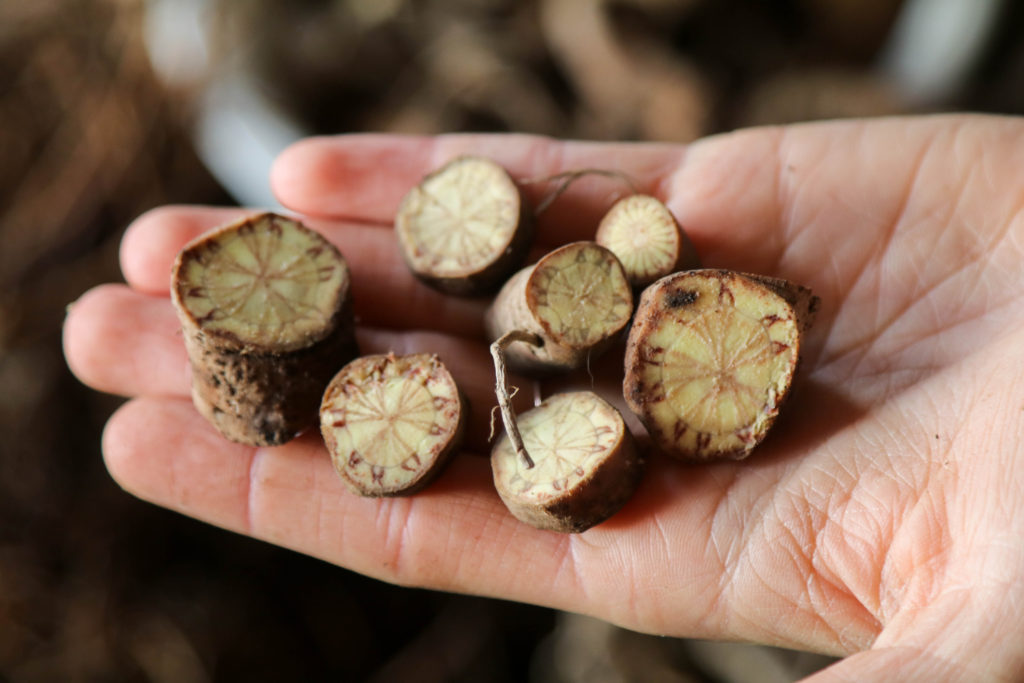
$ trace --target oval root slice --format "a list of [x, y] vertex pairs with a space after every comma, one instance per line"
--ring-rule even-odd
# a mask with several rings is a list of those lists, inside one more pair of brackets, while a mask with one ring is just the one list
[[699, 260], [692, 244], [667, 207], [657, 198], [647, 195], [637, 194], [622, 199], [615, 203], [602, 220], [596, 234], [595, 241], [613, 252], [619, 259], [632, 285], [641, 288], [668, 274], [679, 270], [699, 267]]
[[656, 443], [664, 450], [685, 459], [744, 458], [764, 438], [789, 393], [800, 355], [802, 336], [818, 303], [807, 289], [784, 281], [717, 270], [698, 270], [669, 275], [645, 290], [627, 344], [624, 395], [631, 409], [640, 417]]
[[494, 447], [491, 460], [494, 482], [501, 499], [516, 518], [537, 528], [567, 533], [581, 532], [606, 520], [621, 508], [633, 494], [639, 482], [642, 466], [634, 441], [617, 410], [592, 392], [573, 392], [553, 396], [518, 417], [519, 430], [535, 466], [530, 467], [516, 454], [506, 434]]
[[403, 198], [396, 215], [395, 227], [405, 260], [414, 273], [429, 284], [449, 293], [473, 294], [496, 286], [522, 263], [532, 234], [532, 222], [524, 206], [518, 187], [502, 167], [487, 159], [476, 157], [459, 157], [427, 176]]
[[453, 378], [437, 356], [429, 354], [398, 356], [388, 354], [362, 357], [346, 365], [332, 380], [325, 391], [320, 411], [321, 432], [335, 468], [348, 487], [359, 495], [371, 497], [406, 495], [422, 489], [440, 470], [460, 443], [466, 419], [465, 405]]

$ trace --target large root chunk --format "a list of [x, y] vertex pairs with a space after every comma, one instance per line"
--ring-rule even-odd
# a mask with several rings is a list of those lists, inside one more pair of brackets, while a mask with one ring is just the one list
[[197, 238], [179, 253], [172, 272], [171, 294], [182, 325], [193, 374], [192, 393], [195, 407], [228, 439], [254, 445], [276, 445], [286, 442], [315, 421], [323, 390], [334, 371], [357, 354], [349, 292], [349, 270], [339, 251], [317, 233], [286, 217], [267, 213], [242, 220]]
[[504, 169], [490, 160], [476, 157], [459, 157], [427, 176], [403, 198], [396, 215], [395, 230], [405, 259], [412, 271], [425, 282], [447, 293], [468, 295], [494, 288], [524, 261], [532, 236], [532, 216], [522, 200], [519, 189]]
[[632, 437], [617, 410], [595, 394], [588, 391], [554, 395], [535, 408], [522, 414], [518, 424], [533, 466], [517, 454], [508, 436], [503, 437], [492, 450], [492, 467], [495, 485], [501, 498], [515, 517], [537, 528], [567, 533], [581, 532], [607, 519], [621, 508], [632, 495], [641, 478], [642, 464]]
[[399, 357], [388, 354], [368, 356], [352, 361], [335, 376], [325, 392], [320, 411], [321, 431], [335, 468], [345, 483], [357, 494], [372, 497], [404, 495], [420, 490], [439, 472], [461, 441], [466, 420], [466, 408], [453, 379], [436, 355], [416, 354]]
[[782, 280], [719, 270], [696, 270], [667, 276], [644, 291], [626, 348], [624, 394], [629, 407], [640, 417], [660, 449], [690, 459], [743, 458], [764, 438], [788, 395], [800, 357], [803, 334], [810, 325], [819, 302], [808, 289]]

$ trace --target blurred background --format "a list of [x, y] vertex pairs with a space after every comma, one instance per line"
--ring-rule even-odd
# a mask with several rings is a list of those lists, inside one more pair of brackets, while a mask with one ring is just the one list
[[0, 479], [0, 679], [12, 681], [314, 681], [790, 681], [828, 663], [826, 659], [796, 652], [640, 636], [595, 621], [497, 601], [396, 588], [157, 509], [123, 493], [104, 472], [99, 448], [102, 426], [121, 399], [89, 391], [68, 373], [60, 351], [60, 329], [66, 306], [92, 285], [120, 279], [116, 254], [121, 231], [140, 212], [170, 202], [273, 205], [265, 178], [270, 159], [289, 142], [306, 134], [369, 130], [398, 132], [515, 131], [591, 139], [684, 141], [742, 126], [841, 117], [960, 110], [1024, 113], [1024, 4], [997, 0], [399, 0], [1, 0], [0, 5]]

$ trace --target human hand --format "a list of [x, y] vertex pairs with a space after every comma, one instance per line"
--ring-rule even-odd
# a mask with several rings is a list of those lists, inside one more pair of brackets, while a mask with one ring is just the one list
[[[680, 636], [741, 639], [850, 656], [813, 680], [1011, 680], [1021, 670], [1024, 600], [1024, 383], [1019, 379], [1024, 338], [1024, 185], [1024, 121], [982, 117], [932, 117], [752, 130], [678, 146], [566, 143], [521, 136], [458, 136], [433, 139], [359, 136], [305, 140], [283, 154], [272, 177], [279, 198], [339, 246], [351, 266], [363, 351], [438, 352], [469, 395], [478, 423], [467, 450], [486, 455], [486, 421], [493, 398], [493, 374], [482, 331], [483, 302], [445, 297], [416, 282], [403, 265], [389, 225], [399, 198], [427, 171], [460, 152], [489, 155], [521, 179], [586, 167], [617, 168], [667, 202], [697, 246], [705, 265], [775, 275], [812, 287], [823, 301], [795, 393], [770, 437], [744, 462], [685, 465], [654, 455], [638, 493], [616, 517], [578, 536], [538, 531], [511, 518], [494, 492], [487, 459], [460, 454], [432, 487], [411, 498], [363, 499], [345, 490], [315, 434], [280, 447], [257, 449], [226, 442], [190, 406], [188, 362], [167, 291], [172, 257], [187, 240], [242, 213], [237, 210], [173, 206], [146, 214], [129, 228], [120, 252], [127, 285], [104, 285], [84, 295], [72, 308], [64, 330], [67, 361], [84, 383], [133, 398], [110, 419], [102, 445], [110, 472], [125, 489], [154, 503], [399, 584], [489, 595], [591, 614], [636, 630]], [[547, 246], [590, 236], [612, 195], [606, 182], [576, 184], [542, 216], [537, 243]], [[608, 396], [622, 390], [605, 382]]]

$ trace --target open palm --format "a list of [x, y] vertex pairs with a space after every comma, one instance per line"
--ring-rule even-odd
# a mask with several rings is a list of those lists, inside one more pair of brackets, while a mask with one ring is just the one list
[[[83, 380], [99, 389], [136, 397], [112, 416], [103, 441], [108, 466], [122, 487], [155, 503], [397, 583], [497, 596], [591, 614], [637, 630], [673, 635], [752, 640], [851, 656], [817, 676], [822, 680], [1015, 678], [1024, 651], [1024, 404], [1024, 121], [982, 117], [933, 117], [743, 131], [683, 147], [559, 142], [522, 136], [454, 136], [435, 139], [361, 136], [307, 140], [286, 151], [275, 167], [274, 186], [281, 200], [337, 244], [351, 264], [363, 351], [437, 351], [450, 366], [474, 405], [477, 423], [468, 449], [482, 455], [494, 380], [482, 332], [483, 302], [444, 297], [413, 280], [401, 261], [389, 223], [401, 195], [426, 171], [463, 152], [493, 157], [521, 179], [587, 167], [614, 168], [632, 175], [642, 190], [662, 197], [691, 235], [706, 265], [776, 275], [810, 286], [823, 299], [799, 385], [778, 427], [747, 462], [688, 466], [654, 455], [641, 488], [617, 517], [583, 534], [569, 536], [533, 530], [508, 515], [493, 489], [487, 459], [464, 454], [426, 491], [410, 499], [358, 499], [342, 487], [318, 438], [310, 434], [282, 447], [257, 449], [223, 441], [191, 408], [186, 354], [167, 293], [170, 262], [186, 240], [242, 212], [181, 206], [151, 212], [131, 226], [122, 245], [122, 264], [128, 284], [98, 287], [73, 305], [64, 334], [69, 364]], [[590, 236], [616, 189], [597, 179], [577, 183], [543, 215], [537, 239], [541, 248]]]

